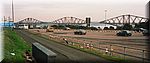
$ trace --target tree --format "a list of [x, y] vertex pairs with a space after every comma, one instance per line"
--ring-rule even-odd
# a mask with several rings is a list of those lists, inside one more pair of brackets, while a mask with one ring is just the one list
[[98, 28], [99, 30], [103, 30], [99, 27]]
[[98, 30], [98, 28], [94, 27], [90, 27], [91, 30]]
[[123, 27], [122, 26], [118, 26], [117, 25], [116, 30], [122, 30]]
[[43, 29], [47, 29], [48, 26], [43, 26]]
[[109, 27], [110, 30], [114, 30], [114, 27], [112, 26]]
[[139, 24], [135, 23], [135, 27], [133, 28], [140, 28]]
[[133, 29], [132, 25], [128, 24], [124, 24], [123, 29], [126, 30], [132, 30]]
[[104, 27], [104, 30], [109, 30], [109, 28], [108, 27]]
[[143, 22], [139, 23], [134, 25], [136, 26], [133, 28], [142, 28], [147, 29], [148, 28], [147, 23]]
[[148, 29], [148, 25], [147, 24], [149, 23], [144, 22], [140, 22], [142, 23], [139, 23], [140, 28]]

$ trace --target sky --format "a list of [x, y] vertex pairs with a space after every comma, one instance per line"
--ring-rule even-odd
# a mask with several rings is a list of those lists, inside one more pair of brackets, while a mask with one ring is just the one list
[[[39, 20], [44, 21], [50, 22], [58, 19], [62, 17], [69, 16], [71, 16], [83, 19], [85, 20], [86, 17], [91, 17], [92, 21], [95, 22], [99, 22], [104, 20], [105, 18], [105, 10], [107, 10], [106, 15], [106, 19], [109, 18], [125, 14], [130, 14], [145, 17], [146, 5], [149, 0], [12, 0], [14, 1], [15, 17], [15, 22], [19, 21], [28, 17], [39, 19]], [[11, 0], [4, 0], [3, 3], [3, 15], [9, 17], [7, 16], [11, 16]]]

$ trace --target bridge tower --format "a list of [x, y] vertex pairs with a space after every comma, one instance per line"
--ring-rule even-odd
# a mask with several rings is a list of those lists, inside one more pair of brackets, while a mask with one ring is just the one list
[[90, 27], [91, 19], [90, 17], [86, 17], [86, 23], [87, 25], [85, 26]]

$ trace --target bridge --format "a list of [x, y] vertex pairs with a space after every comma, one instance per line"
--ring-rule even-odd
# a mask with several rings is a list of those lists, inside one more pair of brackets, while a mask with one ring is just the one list
[[37, 19], [33, 18], [24, 18], [26, 19], [20, 20], [20, 21], [15, 23], [15, 28], [22, 28], [26, 29], [31, 28], [35, 28], [40, 25], [46, 22], [43, 22]]
[[21, 19], [18, 23], [17, 21], [17, 24], [39, 24], [43, 23], [43, 22], [37, 19], [33, 18], [26, 18], [22, 20]]
[[103, 21], [98, 22], [100, 23], [111, 24], [111, 25], [124, 24], [128, 23], [129, 24], [134, 24], [143, 22], [147, 22], [148, 20], [148, 18], [138, 16], [127, 14], [128, 15], [123, 15], [111, 18], [107, 19]]
[[52, 22], [52, 23], [57, 24], [68, 24], [73, 25], [82, 24], [86, 24], [86, 20], [80, 19], [81, 18], [71, 17], [63, 17], [61, 18], [60, 18]]
[[[90, 19], [87, 19], [87, 18], [84, 20], [79, 18], [73, 17], [64, 17], [60, 18], [51, 22], [52, 23], [44, 22], [40, 21], [40, 20], [32, 18], [28, 18], [21, 20], [18, 22], [16, 23], [19, 24], [28, 24], [33, 25], [34, 24], [35, 25], [44, 23], [47, 24], [54, 24], [69, 25], [74, 25], [89, 24], [90, 26]], [[104, 20], [99, 22], [100, 23], [108, 24], [115, 25], [122, 24], [120, 25], [128, 23], [129, 24], [134, 24], [143, 22], [147, 22], [148, 20], [149, 19], [144, 17], [138, 16], [128, 14], [126, 15], [122, 15], [115, 17]]]

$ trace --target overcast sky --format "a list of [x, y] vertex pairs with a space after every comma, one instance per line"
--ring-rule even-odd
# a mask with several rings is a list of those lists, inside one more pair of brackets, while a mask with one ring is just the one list
[[[92, 19], [92, 21], [100, 21], [104, 20], [104, 11], [107, 10], [107, 14], [106, 18], [109, 18], [125, 14], [131, 14], [139, 16], [141, 16], [145, 17], [145, 6], [149, 0], [31, 0], [14, 0], [15, 18], [16, 21], [18, 21], [25, 18], [30, 17], [38, 19], [44, 21], [53, 21], [62, 17], [66, 16], [70, 16], [77, 17], [83, 19], [85, 19], [87, 17], [91, 17]], [[11, 16], [11, 0], [6, 0], [4, 1], [3, 2], [3, 7], [4, 15], [7, 16]]]

